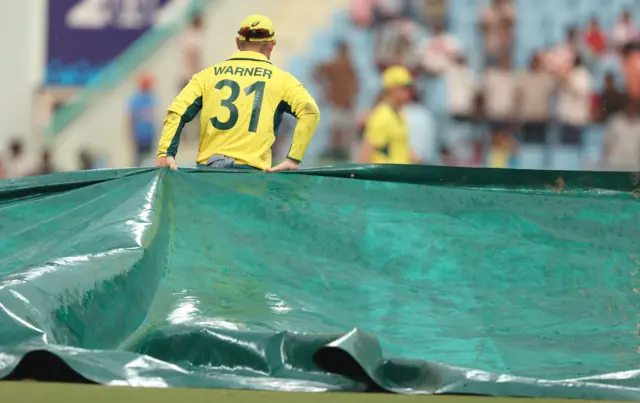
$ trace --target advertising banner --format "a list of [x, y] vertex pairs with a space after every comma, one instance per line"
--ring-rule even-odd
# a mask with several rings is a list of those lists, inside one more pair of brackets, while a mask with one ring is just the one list
[[83, 85], [153, 26], [161, 10], [173, 0], [49, 0], [48, 23], [46, 79], [46, 84], [68, 86]]

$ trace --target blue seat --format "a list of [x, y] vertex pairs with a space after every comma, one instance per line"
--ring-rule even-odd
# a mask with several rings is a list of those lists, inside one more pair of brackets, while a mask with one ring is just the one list
[[605, 131], [604, 127], [600, 125], [594, 125], [585, 132], [583, 152], [582, 151], [583, 160], [587, 161], [590, 165], [597, 166], [601, 162]]
[[447, 113], [447, 96], [446, 81], [441, 78], [431, 78], [427, 80], [424, 88], [424, 92], [423, 96], [429, 109], [436, 115], [441, 115]]
[[581, 151], [578, 147], [562, 146], [556, 146], [552, 148], [550, 155], [551, 159], [551, 168], [555, 170], [579, 170], [582, 168], [581, 155]]
[[436, 162], [437, 156], [437, 133], [434, 118], [426, 107], [415, 104], [407, 107], [406, 112], [410, 143], [413, 149], [425, 162], [430, 163]]
[[339, 41], [334, 38], [328, 38], [322, 33], [318, 33], [313, 39], [311, 44], [309, 47], [312, 51], [307, 52], [306, 58], [309, 62], [314, 64], [323, 63], [329, 62], [334, 57], [335, 53], [335, 44]]
[[525, 144], [520, 147], [518, 151], [517, 160], [517, 168], [524, 169], [545, 169], [545, 154], [547, 147], [543, 145], [531, 145]]

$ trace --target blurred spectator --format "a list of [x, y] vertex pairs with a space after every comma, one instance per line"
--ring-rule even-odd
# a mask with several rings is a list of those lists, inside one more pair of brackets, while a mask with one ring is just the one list
[[600, 25], [598, 20], [596, 17], [592, 17], [590, 20], [587, 28], [584, 35], [586, 44], [591, 52], [596, 55], [600, 56], [604, 54], [607, 48], [607, 41], [606, 36]]
[[598, 109], [600, 111], [599, 120], [602, 121], [608, 121], [610, 117], [623, 109], [627, 100], [627, 94], [626, 94], [618, 89], [614, 75], [609, 71], [605, 76], [605, 86], [600, 98]]
[[433, 23], [431, 39], [427, 40], [420, 50], [421, 58], [421, 65], [424, 71], [430, 75], [440, 75], [447, 72], [451, 67], [455, 66], [462, 53], [462, 46], [458, 39], [446, 31], [442, 23]]
[[84, 170], [83, 171], [95, 169], [95, 161], [92, 155], [88, 151], [84, 150], [79, 155], [80, 170]]
[[369, 117], [366, 126], [365, 133], [360, 152], [360, 163], [393, 164], [401, 164], [420, 163], [420, 158], [410, 146], [407, 120], [404, 111], [405, 106], [411, 103], [414, 95], [413, 88], [413, 79], [410, 72], [402, 66], [392, 66], [384, 72], [382, 77], [384, 92], [383, 101], [379, 103]]
[[376, 0], [376, 7], [377, 5], [376, 11], [380, 14], [380, 18], [384, 20], [384, 19], [400, 17], [407, 17], [407, 0]]
[[425, 24], [429, 21], [434, 21], [429, 18], [432, 10], [428, 6], [429, 1], [419, 0], [405, 0], [405, 11], [407, 15], [408, 15], [417, 22], [421, 24]]
[[454, 120], [461, 122], [466, 122], [473, 118], [474, 112], [474, 99], [478, 84], [476, 73], [468, 65], [464, 56], [458, 56], [446, 73], [445, 77], [447, 87], [448, 109]]
[[201, 48], [203, 40], [203, 22], [202, 15], [196, 14], [193, 19], [189, 28], [183, 33], [182, 40], [182, 55], [183, 61], [182, 82], [182, 86], [185, 86], [190, 80], [192, 76], [203, 69], [202, 52]]
[[0, 179], [2, 179], [6, 178], [6, 174], [2, 160], [0, 158]]
[[439, 151], [439, 155], [440, 163], [441, 165], [450, 166], [456, 166], [457, 164], [453, 155], [453, 154], [450, 149], [445, 146], [442, 146]]
[[375, 6], [378, 0], [352, 0], [350, 9], [352, 21], [353, 21], [355, 25], [365, 28], [369, 27], [374, 24], [375, 16]]
[[491, 168], [515, 168], [515, 158], [517, 147], [515, 139], [509, 131], [503, 128], [498, 129], [493, 131], [491, 135], [491, 146], [489, 150], [488, 161], [488, 166]]
[[18, 178], [26, 176], [30, 173], [31, 168], [28, 161], [25, 156], [24, 149], [24, 145], [21, 139], [16, 138], [10, 142], [8, 155], [6, 156], [4, 169], [6, 178]]
[[327, 64], [319, 66], [315, 72], [315, 77], [325, 91], [325, 99], [331, 107], [331, 143], [328, 157], [340, 160], [348, 159], [350, 154], [355, 148], [357, 141], [357, 123], [354, 109], [356, 96], [358, 89], [358, 79], [350, 55], [349, 47], [344, 41], [338, 44], [338, 51], [334, 60]]
[[606, 169], [622, 171], [640, 171], [640, 117], [638, 109], [638, 101], [631, 99], [627, 104], [624, 110], [615, 114], [611, 119], [607, 125], [603, 158]]
[[419, 27], [411, 20], [391, 13], [376, 32], [376, 51], [375, 58], [379, 71], [385, 71], [389, 66], [401, 65], [408, 69], [415, 74], [419, 67], [419, 60], [414, 50], [415, 41], [421, 36]]
[[154, 83], [154, 79], [149, 73], [143, 73], [139, 79], [139, 86], [137, 90], [131, 97], [129, 103], [130, 129], [130, 135], [135, 148], [135, 166], [141, 166], [145, 159], [149, 158], [155, 147], [155, 138], [157, 130], [156, 123], [156, 110], [157, 104], [155, 96], [153, 92]]
[[555, 82], [553, 78], [547, 71], [543, 69], [542, 60], [540, 53], [536, 53], [531, 58], [529, 70], [523, 72], [519, 74], [518, 83], [517, 106], [519, 119], [522, 125], [522, 138], [524, 143], [535, 143], [540, 144], [545, 142], [550, 118], [551, 104], [550, 106], [551, 99], [555, 86]]
[[[463, 146], [466, 148], [470, 148], [463, 153], [457, 153], [464, 157], [462, 159], [454, 154], [455, 161], [457, 166], [464, 167], [480, 167], [485, 166], [486, 154], [484, 143], [483, 139], [470, 139], [468, 143]], [[460, 147], [462, 143], [459, 142], [457, 146]]]
[[51, 174], [57, 172], [57, 171], [54, 167], [51, 159], [51, 155], [50, 151], [45, 149], [41, 154], [41, 160], [37, 169], [31, 172], [30, 176], [33, 176]]
[[476, 133], [477, 122], [475, 114], [475, 99], [478, 86], [478, 78], [474, 70], [469, 67], [464, 56], [458, 56], [452, 65], [444, 75], [444, 83], [445, 87], [443, 95], [446, 100], [445, 119], [440, 123], [441, 141], [447, 147], [458, 164], [467, 165], [472, 164], [474, 149], [473, 139]]
[[558, 108], [559, 120], [561, 124], [561, 140], [562, 144], [577, 145], [582, 144], [582, 135], [584, 130], [591, 120], [590, 100], [592, 89], [592, 77], [590, 73], [584, 66], [579, 56], [575, 58], [573, 66], [565, 70], [558, 71], [557, 76], [559, 89], [558, 90]]
[[546, 56], [546, 65], [549, 70], [556, 73], [570, 69], [573, 65], [576, 58], [581, 55], [581, 43], [578, 30], [574, 27], [569, 27], [566, 32], [566, 40], [552, 49]]
[[440, 22], [448, 20], [448, 10], [447, 8], [449, 0], [409, 0], [414, 9], [416, 10], [420, 9], [420, 16], [419, 20], [421, 23], [426, 25], [431, 22]]
[[498, 67], [489, 67], [485, 73], [483, 90], [484, 96], [486, 117], [490, 122], [493, 131], [502, 131], [513, 123], [515, 116], [515, 109], [518, 89], [518, 85], [516, 73], [512, 69], [510, 56], [506, 53], [502, 53], [499, 57]]
[[622, 59], [624, 76], [629, 96], [636, 99], [640, 98], [640, 45], [635, 43], [629, 43], [623, 47], [623, 57]]
[[630, 13], [627, 9], [622, 14], [618, 22], [614, 26], [612, 33], [612, 39], [614, 44], [616, 48], [620, 49], [633, 39], [637, 33], [635, 26]]
[[492, 65], [497, 62], [500, 53], [507, 52], [510, 56], [513, 37], [513, 28], [516, 18], [516, 12], [511, 0], [493, 0], [491, 4], [485, 7], [482, 11], [480, 18], [480, 25], [484, 40], [484, 49], [487, 65]]

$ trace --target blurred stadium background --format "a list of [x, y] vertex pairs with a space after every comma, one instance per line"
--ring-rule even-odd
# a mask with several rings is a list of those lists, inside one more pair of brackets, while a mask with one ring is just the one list
[[[192, 72], [225, 59], [233, 52], [236, 27], [248, 14], [262, 13], [273, 18], [279, 40], [273, 62], [298, 77], [317, 98], [324, 116], [306, 160], [306, 166], [350, 162], [361, 138], [363, 123], [380, 93], [380, 70], [392, 64], [403, 64], [413, 72], [418, 82], [414, 104], [407, 108], [412, 144], [427, 164], [533, 169], [640, 170], [640, 115], [636, 112], [640, 91], [640, 0], [217, 0], [30, 0], [6, 2], [3, 7], [0, 41], [4, 42], [0, 102], [0, 178], [82, 169], [127, 167], [153, 164], [155, 143], [166, 107]], [[197, 127], [189, 129], [177, 159], [181, 166], [192, 166], [197, 148]], [[277, 155], [286, 152], [293, 122], [289, 122], [273, 149]]]

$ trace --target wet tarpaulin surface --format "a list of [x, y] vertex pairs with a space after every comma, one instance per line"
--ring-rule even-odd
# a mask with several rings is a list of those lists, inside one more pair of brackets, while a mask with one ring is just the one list
[[640, 175], [628, 173], [546, 172], [448, 168], [355, 166], [286, 174], [146, 169], [71, 173], [0, 182], [0, 378], [93, 382], [111, 385], [166, 386], [311, 391], [373, 391], [640, 400], [638, 317], [640, 302], [640, 209], [636, 190]]

